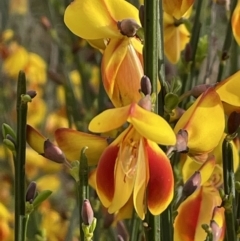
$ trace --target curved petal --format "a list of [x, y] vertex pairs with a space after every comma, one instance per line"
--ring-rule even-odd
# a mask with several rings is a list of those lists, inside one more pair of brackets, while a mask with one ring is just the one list
[[119, 151], [119, 147], [115, 145], [110, 145], [103, 153], [99, 161], [99, 163], [97, 167], [96, 176], [96, 187], [97, 193], [103, 205], [103, 206], [108, 207], [111, 205], [112, 200], [114, 196], [114, 186], [115, 180], [114, 173], [117, 156]]
[[47, 139], [35, 129], [32, 126], [28, 125], [27, 124], [26, 133], [26, 140], [30, 147], [38, 153], [41, 154], [45, 153], [44, 152], [44, 143]]
[[[240, 77], [240, 71], [237, 72], [226, 79], [222, 81], [215, 87], [216, 91], [220, 97], [220, 98], [222, 101], [234, 106], [240, 107], [240, 97], [239, 93]], [[239, 28], [240, 30], [240, 25]]]
[[125, 219], [130, 219], [132, 217], [133, 211], [133, 197], [131, 196], [127, 202], [118, 212], [115, 218], [115, 221], [117, 221]]
[[204, 230], [201, 225], [204, 224], [209, 224], [212, 217], [213, 211], [216, 206], [220, 206], [222, 201], [217, 189], [211, 186], [203, 186], [197, 190], [191, 195], [179, 206], [178, 210], [178, 214], [175, 220], [174, 225], [174, 241], [192, 241], [205, 240], [207, 234]]
[[237, 1], [237, 4], [232, 15], [231, 24], [232, 22], [232, 29], [234, 37], [238, 44], [239, 46], [240, 44], [240, 1]]
[[204, 153], [209, 152], [218, 145], [224, 131], [225, 123], [225, 119], [222, 104], [219, 96], [213, 88], [210, 88], [202, 94], [194, 103], [181, 117], [177, 123], [174, 130], [176, 134], [181, 129], [188, 131], [188, 144], [189, 152], [194, 153]]
[[127, 202], [131, 196], [132, 194], [134, 183], [135, 175], [133, 176], [128, 177], [122, 167], [122, 162], [126, 161], [121, 159], [126, 158], [130, 158], [130, 157], [123, 155], [125, 154], [123, 150], [122, 151], [120, 146], [118, 155], [115, 166], [114, 177], [114, 195], [112, 199], [111, 203], [108, 209], [108, 213], [113, 213], [121, 209]]
[[64, 153], [67, 159], [71, 161], [78, 160], [79, 160], [81, 151], [86, 145], [88, 148], [86, 151], [86, 156], [88, 160], [89, 165], [95, 165], [97, 164], [100, 157], [104, 150], [108, 145], [107, 140], [108, 139], [103, 137], [95, 135], [88, 134], [83, 132], [78, 132], [78, 131], [66, 128], [60, 128], [55, 131], [55, 138], [58, 145]]
[[127, 120], [129, 113], [129, 106], [125, 106], [120, 108], [115, 108], [109, 109], [101, 113], [92, 119], [90, 123], [88, 128], [91, 132], [102, 133], [110, 131], [118, 128], [122, 126]]
[[101, 65], [103, 81], [104, 86], [107, 93], [109, 97], [113, 103], [115, 107], [125, 106], [133, 102], [136, 102], [140, 100], [141, 96], [139, 92], [140, 86], [140, 81], [143, 74], [143, 69], [142, 64], [140, 60], [136, 51], [132, 45], [130, 40], [126, 36], [118, 39], [112, 39], [104, 52]]
[[150, 211], [153, 215], [157, 215], [164, 211], [172, 200], [173, 196], [174, 186], [174, 182], [172, 168], [169, 160], [163, 151], [159, 147], [156, 143], [149, 141], [148, 140], [146, 145], [148, 157], [149, 167], [149, 177], [147, 197], [148, 207]]
[[208, 160], [203, 163], [198, 162], [189, 157], [187, 157], [182, 169], [182, 174], [184, 183], [195, 173], [193, 172], [199, 171], [201, 175], [201, 184], [199, 185], [203, 185], [210, 177], [213, 172], [215, 167], [216, 161], [215, 157], [212, 155]]
[[152, 112], [146, 110], [141, 107], [137, 104], [133, 104], [130, 106], [128, 122], [132, 124], [137, 131], [144, 137], [160, 144], [167, 145], [174, 145], [176, 142], [176, 137], [172, 129], [168, 123], [161, 117]]
[[147, 141], [142, 138], [140, 140], [138, 151], [138, 157], [136, 169], [137, 169], [133, 195], [133, 200], [135, 209], [138, 215], [142, 220], [145, 218], [146, 208], [146, 192], [147, 186], [149, 179], [149, 166], [147, 154], [145, 147]]
[[132, 18], [139, 23], [138, 15], [138, 11], [134, 6], [123, 0], [97, 0], [93, 1], [83, 0], [74, 0], [67, 8], [64, 15], [64, 21], [68, 28], [75, 34], [85, 39], [92, 39], [109, 38], [120, 37], [122, 36], [120, 32], [117, 27], [117, 22], [127, 18]]

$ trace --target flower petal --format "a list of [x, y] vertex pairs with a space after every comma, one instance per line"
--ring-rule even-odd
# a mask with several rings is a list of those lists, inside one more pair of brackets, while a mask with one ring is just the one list
[[26, 133], [26, 138], [27, 142], [31, 147], [31, 148], [37, 152], [37, 153], [42, 154], [44, 153], [44, 143], [47, 139], [35, 129], [32, 126], [28, 125], [27, 124]]
[[203, 185], [210, 177], [213, 172], [215, 167], [216, 161], [215, 157], [213, 155], [209, 157], [208, 160], [203, 163], [199, 162], [196, 161], [188, 156], [183, 166], [182, 170], [182, 174], [184, 183], [195, 173], [193, 172], [199, 171], [201, 175], [201, 184], [199, 185]]
[[130, 41], [127, 37], [123, 37], [119, 39], [111, 39], [109, 44], [106, 48], [103, 55], [101, 69], [102, 69], [103, 83], [106, 91], [109, 97], [113, 103], [115, 107], [125, 106], [133, 102], [136, 102], [140, 100], [141, 96], [139, 92], [140, 86], [140, 80], [143, 75], [143, 70], [141, 60], [140, 60], [136, 51]]
[[67, 8], [64, 15], [64, 21], [68, 28], [75, 34], [85, 39], [94, 39], [107, 38], [120, 37], [121, 34], [117, 27], [117, 22], [127, 18], [132, 18], [139, 23], [138, 15], [138, 11], [134, 6], [123, 0], [97, 0], [93, 1], [83, 0], [74, 0]]
[[237, 1], [237, 4], [232, 15], [231, 24], [232, 22], [232, 29], [234, 37], [238, 44], [239, 46], [240, 44], [240, 1]]
[[165, 154], [156, 143], [147, 140], [147, 148], [149, 167], [149, 175], [148, 190], [147, 199], [148, 203], [148, 207], [150, 211], [153, 215], [157, 215], [164, 211], [172, 200], [173, 196], [174, 181], [173, 176], [171, 165], [169, 160]]
[[188, 142], [189, 152], [194, 153], [202, 153], [209, 152], [218, 145], [224, 131], [225, 123], [225, 119], [222, 104], [219, 96], [213, 88], [210, 88], [202, 94], [194, 103], [181, 117], [177, 123], [174, 130], [176, 134], [181, 129], [188, 131]]
[[133, 104], [130, 106], [128, 122], [130, 122], [139, 133], [144, 137], [160, 144], [167, 145], [174, 145], [176, 142], [176, 137], [172, 129], [168, 123], [161, 117], [152, 112], [146, 110], [136, 104]]
[[115, 108], [109, 109], [105, 111], [93, 118], [89, 124], [89, 125], [88, 129], [92, 132], [101, 133], [107, 132], [118, 128], [122, 126], [127, 120], [127, 119], [129, 112], [129, 106], [125, 106], [120, 108]]
[[[226, 79], [222, 81], [215, 87], [216, 91], [220, 97], [220, 99], [228, 104], [235, 106], [240, 107], [240, 97], [239, 93], [240, 77], [240, 71], [237, 72]], [[239, 28], [240, 30], [240, 25]]]
[[145, 148], [146, 142], [147, 141], [142, 138], [141, 137], [140, 142], [138, 149], [138, 157], [136, 169], [136, 175], [134, 188], [133, 197], [134, 206], [136, 211], [138, 215], [142, 220], [145, 218], [146, 208], [146, 192], [147, 186], [149, 179], [149, 167], [147, 153]]
[[115, 145], [111, 145], [107, 148], [106, 148], [101, 157], [98, 164], [96, 174], [96, 188], [99, 197], [103, 205], [103, 206], [108, 207], [111, 205], [112, 200], [114, 196], [114, 173], [115, 165], [117, 157], [119, 151], [119, 147]]
[[107, 140], [107, 138], [102, 137], [90, 134], [89, 134], [66, 128], [60, 128], [56, 130], [55, 134], [55, 138], [59, 146], [66, 156], [67, 159], [71, 161], [78, 160], [79, 160], [81, 151], [86, 145], [88, 148], [86, 151], [86, 156], [88, 160], [89, 165], [96, 165], [101, 155], [104, 150], [108, 145]]
[[216, 206], [220, 206], [222, 201], [217, 189], [211, 186], [203, 186], [197, 190], [191, 195], [179, 206], [178, 210], [178, 214], [175, 219], [174, 226], [174, 241], [192, 241], [205, 240], [207, 234], [204, 230], [201, 225], [204, 224], [209, 224], [212, 217], [213, 211]]

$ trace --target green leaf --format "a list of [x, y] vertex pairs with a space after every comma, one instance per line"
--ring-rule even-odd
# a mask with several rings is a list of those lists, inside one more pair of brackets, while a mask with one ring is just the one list
[[45, 190], [41, 192], [40, 192], [34, 200], [33, 203], [34, 208], [35, 208], [48, 198], [52, 193], [53, 192], [49, 190]]

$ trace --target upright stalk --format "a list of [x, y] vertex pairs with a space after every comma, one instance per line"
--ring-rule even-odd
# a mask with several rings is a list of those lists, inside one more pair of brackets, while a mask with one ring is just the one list
[[26, 80], [24, 72], [20, 72], [18, 77], [17, 94], [17, 107], [16, 105], [17, 113], [17, 138], [16, 149], [15, 172], [15, 241], [25, 241], [25, 232], [24, 228], [26, 228], [24, 223], [25, 217], [25, 170], [26, 148], [26, 133], [27, 111], [27, 102], [22, 98], [26, 93]]
[[[159, 5], [159, 0], [150, 1], [146, 0], [144, 2], [144, 31], [145, 35], [144, 54], [144, 73], [150, 78], [152, 85], [153, 92], [157, 95], [158, 77], [158, 57], [159, 51], [158, 42], [159, 22], [159, 15], [158, 11]], [[149, 241], [160, 241], [160, 216], [155, 216], [148, 212], [147, 217], [147, 221], [149, 228], [146, 234], [146, 239]], [[156, 98], [155, 109], [155, 113], [159, 112], [158, 111], [158, 102]]]
[[232, 19], [232, 15], [235, 8], [238, 0], [234, 0], [230, 1], [230, 12], [229, 19], [226, 32], [225, 39], [223, 44], [221, 56], [218, 71], [217, 82], [221, 81], [223, 77], [223, 73], [226, 65], [226, 60], [228, 59], [229, 53], [231, 46], [233, 37], [231, 19]]

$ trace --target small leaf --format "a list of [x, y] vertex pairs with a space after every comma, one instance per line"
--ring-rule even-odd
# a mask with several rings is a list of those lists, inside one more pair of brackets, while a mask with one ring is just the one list
[[36, 197], [33, 202], [33, 204], [34, 208], [35, 208], [48, 198], [52, 193], [53, 192], [49, 190], [45, 190], [41, 192], [36, 196]]
[[16, 140], [16, 134], [12, 128], [8, 124], [4, 123], [2, 125], [2, 130], [3, 136], [5, 139], [7, 134], [8, 134], [15, 139], [13, 140]]

